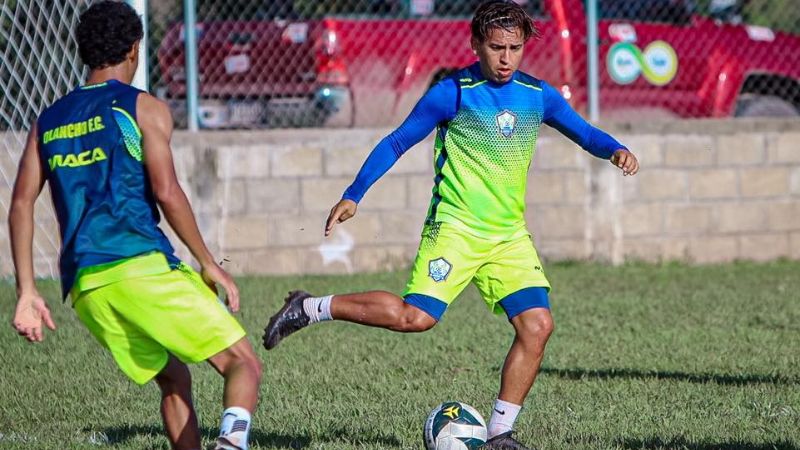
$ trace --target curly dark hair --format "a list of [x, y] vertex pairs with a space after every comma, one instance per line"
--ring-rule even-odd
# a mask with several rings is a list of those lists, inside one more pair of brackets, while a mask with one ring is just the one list
[[535, 27], [533, 20], [523, 7], [512, 0], [490, 0], [481, 4], [475, 11], [471, 24], [471, 28], [472, 36], [480, 42], [484, 42], [490, 34], [492, 29], [501, 28], [513, 32], [517, 27], [521, 31], [525, 42], [532, 37], [538, 36], [538, 31]]
[[137, 41], [141, 40], [143, 36], [143, 28], [141, 20], [134, 9], [124, 2], [104, 0], [93, 5], [81, 14], [76, 33], [80, 56], [83, 62], [92, 69], [100, 69], [121, 63]]

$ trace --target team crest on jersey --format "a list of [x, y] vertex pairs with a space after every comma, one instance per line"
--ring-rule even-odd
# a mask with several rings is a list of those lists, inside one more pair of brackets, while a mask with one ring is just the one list
[[440, 282], [445, 280], [449, 274], [452, 268], [452, 265], [442, 257], [429, 261], [429, 276], [436, 282]]
[[496, 122], [499, 130], [502, 135], [507, 138], [511, 137], [514, 133], [517, 119], [516, 115], [510, 111], [504, 110], [496, 115]]

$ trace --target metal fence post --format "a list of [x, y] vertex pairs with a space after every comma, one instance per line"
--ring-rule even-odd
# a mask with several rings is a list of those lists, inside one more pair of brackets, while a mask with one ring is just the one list
[[139, 45], [139, 59], [137, 69], [133, 80], [132, 85], [142, 90], [149, 91], [148, 68], [148, 23], [147, 0], [127, 0], [128, 4], [133, 7], [142, 18], [143, 32], [143, 37]]
[[587, 45], [588, 65], [588, 107], [589, 117], [592, 122], [597, 122], [599, 118], [599, 50], [598, 15], [597, 0], [586, 0], [587, 14]]
[[197, 132], [199, 128], [198, 113], [198, 65], [196, 23], [196, 4], [195, 0], [184, 0], [184, 39], [186, 60], [185, 64], [186, 68], [186, 93], [187, 109], [188, 129], [193, 132]]

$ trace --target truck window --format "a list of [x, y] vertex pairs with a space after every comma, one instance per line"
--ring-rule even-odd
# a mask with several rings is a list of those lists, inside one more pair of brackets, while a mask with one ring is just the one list
[[598, 0], [599, 15], [601, 19], [664, 23], [676, 25], [686, 25], [690, 22], [693, 9], [693, 0]]

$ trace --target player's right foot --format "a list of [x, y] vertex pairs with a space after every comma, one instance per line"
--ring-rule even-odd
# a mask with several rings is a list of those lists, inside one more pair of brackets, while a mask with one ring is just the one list
[[226, 438], [221, 436], [222, 437], [218, 437], [211, 449], [216, 450], [242, 450], [243, 447], [235, 444]]
[[480, 449], [485, 450], [534, 450], [528, 448], [512, 437], [513, 431], [509, 431], [498, 435], [488, 440]]
[[266, 349], [270, 350], [276, 346], [284, 338], [308, 325], [310, 321], [309, 317], [305, 312], [303, 306], [303, 301], [313, 296], [304, 291], [291, 291], [285, 299], [285, 304], [276, 314], [272, 316], [265, 330], [263, 340], [263, 344]]

